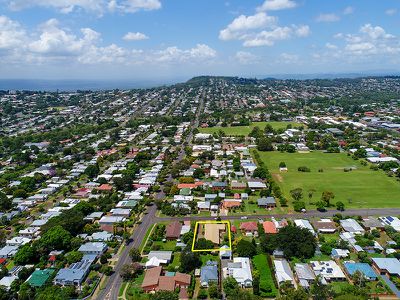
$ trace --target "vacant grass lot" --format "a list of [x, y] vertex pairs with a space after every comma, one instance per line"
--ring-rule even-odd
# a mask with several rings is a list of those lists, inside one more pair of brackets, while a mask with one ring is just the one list
[[218, 134], [219, 130], [222, 130], [227, 135], [242, 135], [246, 136], [251, 132], [253, 128], [257, 126], [261, 129], [263, 130], [265, 128], [266, 124], [270, 124], [274, 129], [286, 129], [287, 125], [292, 125], [293, 127], [298, 126], [303, 126], [305, 125], [299, 123], [293, 122], [254, 122], [248, 126], [244, 126], [224, 127], [216, 127], [202, 128], [198, 128], [201, 133], [211, 133], [217, 132]]
[[[383, 171], [373, 171], [367, 166], [362, 166], [360, 162], [354, 160], [343, 153], [325, 153], [316, 151], [309, 153], [291, 153], [269, 152], [259, 152], [263, 160], [273, 175], [277, 183], [279, 183], [285, 195], [290, 199], [290, 190], [297, 188], [302, 188], [304, 196], [303, 199], [310, 208], [315, 208], [315, 206], [310, 206], [309, 203], [319, 201], [323, 191], [327, 190], [334, 192], [335, 198], [332, 202], [341, 201], [344, 203], [346, 208], [359, 208], [363, 207], [370, 208], [395, 207], [400, 207], [400, 183], [394, 178], [388, 177]], [[285, 162], [288, 168], [288, 173], [279, 173], [279, 162]], [[311, 169], [310, 173], [297, 172], [298, 166], [306, 166]], [[349, 172], [344, 172], [343, 168], [348, 168], [353, 166], [357, 168]], [[315, 190], [313, 197], [309, 201], [308, 194], [310, 190]], [[318, 172], [319, 169], [323, 169], [323, 172]]]

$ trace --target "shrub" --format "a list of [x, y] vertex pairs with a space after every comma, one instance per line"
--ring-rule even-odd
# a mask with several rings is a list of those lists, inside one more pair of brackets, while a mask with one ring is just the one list
[[298, 166], [298, 171], [301, 172], [311, 172], [311, 171], [308, 167], [304, 166], [300, 166], [299, 168]]

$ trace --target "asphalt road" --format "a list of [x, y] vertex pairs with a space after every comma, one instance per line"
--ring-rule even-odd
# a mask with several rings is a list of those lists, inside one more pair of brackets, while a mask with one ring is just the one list
[[129, 253], [130, 249], [135, 248], [139, 248], [142, 242], [145, 237], [147, 231], [150, 226], [155, 223], [155, 214], [157, 209], [155, 205], [148, 208], [147, 212], [142, 219], [142, 223], [135, 229], [131, 237], [134, 240], [128, 245], [127, 245], [120, 255], [120, 256], [114, 269], [114, 273], [109, 277], [107, 281], [106, 286], [99, 294], [97, 299], [117, 300], [118, 298], [119, 291], [122, 283], [122, 279], [119, 274], [121, 269], [123, 265], [131, 263], [131, 258], [130, 260]]
[[[123, 251], [114, 269], [114, 274], [110, 276], [106, 284], [106, 287], [98, 295], [97, 299], [102, 300], [117, 300], [122, 281], [119, 273], [123, 265], [130, 263], [129, 250], [134, 247], [139, 248], [145, 236], [148, 229], [154, 224], [158, 222], [165, 221], [179, 220], [183, 221], [188, 220], [214, 220], [214, 218], [207, 216], [172, 217], [157, 217], [155, 216], [157, 209], [155, 204], [148, 209], [148, 213], [143, 217], [142, 222], [134, 232], [131, 237], [133, 240]], [[363, 216], [396, 215], [400, 215], [400, 208], [375, 208], [373, 209], [351, 209], [341, 212], [334, 210], [330, 210], [326, 212], [313, 211], [309, 211], [305, 213], [287, 214], [275, 214], [257, 215], [253, 214], [247, 215], [221, 216], [221, 220], [237, 220], [246, 217], [249, 219], [262, 219], [274, 217], [277, 218], [301, 218], [324, 217], [330, 217], [340, 212], [343, 216]]]
[[[274, 217], [277, 218], [301, 218], [324, 217], [331, 217], [336, 214], [339, 213], [344, 216], [365, 216], [394, 215], [400, 215], [400, 208], [376, 208], [372, 209], [352, 209], [346, 210], [342, 212], [335, 210], [329, 210], [325, 212], [320, 212], [315, 210], [309, 211], [305, 213], [283, 214], [268, 214], [262, 215], [256, 214], [244, 215], [220, 216], [221, 220], [236, 220], [246, 218], [251, 219], [255, 219], [262, 218], [262, 219]], [[168, 217], [156, 218], [156, 222], [164, 221], [177, 220], [187, 221], [188, 220], [213, 220], [213, 218], [208, 216], [190, 216], [188, 217]]]

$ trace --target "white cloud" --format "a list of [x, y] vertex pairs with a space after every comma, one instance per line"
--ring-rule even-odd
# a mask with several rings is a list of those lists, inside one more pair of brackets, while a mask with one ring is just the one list
[[11, 49], [22, 46], [24, 41], [26, 37], [25, 31], [21, 27], [19, 23], [14, 21], [10, 19], [6, 16], [0, 16], [0, 49]]
[[147, 37], [145, 34], [138, 32], [128, 32], [128, 33], [124, 35], [123, 39], [129, 41], [135, 41], [148, 39], [148, 35]]
[[220, 39], [223, 40], [242, 39], [246, 31], [250, 30], [263, 28], [274, 25], [277, 21], [275, 17], [269, 16], [263, 12], [261, 12], [254, 15], [249, 16], [241, 15], [233, 20], [226, 28], [220, 31], [219, 36]]
[[397, 9], [393, 8], [392, 9], [388, 9], [385, 11], [385, 15], [386, 14], [390, 16], [394, 16], [393, 15], [397, 14]]
[[346, 7], [343, 11], [343, 14], [346, 15], [353, 14], [354, 12], [354, 7], [350, 6]]
[[102, 15], [106, 12], [111, 12], [115, 11], [125, 13], [133, 13], [142, 10], [153, 10], [160, 9], [162, 5], [159, 0], [2, 0], [7, 3], [9, 8], [13, 10], [20, 10], [32, 7], [39, 7], [52, 8], [62, 13], [70, 13], [78, 10], [82, 10], [100, 15]]
[[371, 38], [374, 39], [384, 38], [385, 39], [393, 38], [394, 36], [390, 34], [387, 34], [383, 28], [379, 26], [375, 26], [374, 28], [371, 24], [366, 24], [361, 27], [360, 32], [365, 33]]
[[229, 40], [236, 40], [243, 41], [243, 46], [247, 47], [268, 46], [274, 45], [276, 41], [288, 39], [294, 36], [301, 37], [305, 37], [310, 34], [310, 30], [309, 26], [305, 25], [277, 26], [278, 19], [276, 17], [267, 15], [265, 12], [259, 12], [249, 16], [241, 15], [233, 20], [228, 26], [220, 31], [219, 35], [219, 39], [226, 41]]
[[118, 10], [124, 13], [133, 13], [142, 10], [156, 10], [161, 8], [162, 6], [161, 2], [158, 0], [122, 0], [124, 1], [111, 0], [108, 5], [108, 7], [111, 11]]
[[400, 42], [399, 38], [393, 35], [386, 32], [382, 27], [378, 26], [373, 26], [370, 24], [366, 24], [360, 27], [359, 34], [349, 34], [343, 35], [343, 34], [338, 37], [344, 39], [346, 43], [344, 50], [348, 53], [354, 55], [362, 56], [373, 55], [396, 54], [400, 54]]
[[243, 51], [237, 51], [234, 57], [235, 61], [236, 61], [243, 65], [253, 64], [258, 62], [259, 61], [259, 57], [249, 52]]
[[310, 36], [308, 35], [312, 32], [311, 31], [308, 25], [299, 25], [301, 26], [296, 26], [295, 29], [295, 34], [299, 37], [305, 37]]
[[[54, 62], [64, 62], [70, 65], [77, 64], [120, 64], [124, 65], [139, 64], [159, 65], [166, 64], [180, 63], [193, 64], [204, 63], [216, 57], [217, 53], [214, 49], [204, 44], [198, 44], [194, 47], [187, 49], [182, 49], [175, 46], [160, 50], [148, 50], [146, 51], [121, 47], [115, 44], [106, 45], [102, 45], [101, 34], [90, 28], [82, 28], [79, 32], [75, 33], [67, 28], [62, 28], [57, 19], [51, 19], [38, 26], [37, 29], [27, 33], [18, 23], [4, 16], [0, 16], [0, 50], [1, 63], [13, 63], [19, 65], [29, 63], [39, 64], [44, 63], [49, 66]], [[128, 36], [138, 38], [141, 34], [134, 33]]]
[[281, 63], [285, 63], [288, 64], [299, 63], [299, 56], [295, 54], [283, 53], [279, 55]]
[[328, 43], [325, 44], [325, 47], [331, 50], [336, 50], [338, 47], [335, 45], [328, 42]]
[[320, 14], [316, 19], [317, 22], [336, 22], [340, 20], [340, 17], [333, 13], [330, 13], [326, 14]]
[[166, 49], [153, 52], [150, 56], [147, 57], [148, 59], [153, 60], [160, 62], [174, 63], [185, 62], [193, 62], [205, 60], [210, 59], [216, 57], [217, 53], [216, 51], [207, 45], [203, 44], [197, 44], [196, 47], [190, 49], [184, 50], [179, 48], [175, 46], [166, 48]]
[[258, 33], [253, 37], [246, 39], [243, 44], [246, 47], [270, 46], [274, 45], [276, 41], [289, 39], [290, 38], [292, 33], [292, 29], [289, 27], [278, 27], [270, 31], [262, 31]]
[[265, 1], [261, 6], [257, 8], [257, 11], [273, 11], [287, 9], [293, 8], [297, 6], [296, 2], [295, 2], [291, 0], [265, 0]]

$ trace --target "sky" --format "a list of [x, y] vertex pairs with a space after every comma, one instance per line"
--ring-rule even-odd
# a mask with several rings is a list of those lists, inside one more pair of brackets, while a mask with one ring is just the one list
[[356, 73], [376, 71], [385, 72], [400, 72], [400, 0], [243, 0], [35, 0], [0, 0], [0, 79], [54, 79], [133, 80], [187, 78], [200, 75], [215, 75], [259, 77], [275, 74], [301, 74]]

